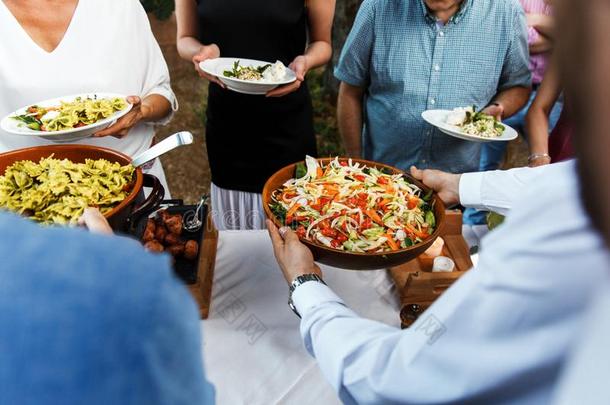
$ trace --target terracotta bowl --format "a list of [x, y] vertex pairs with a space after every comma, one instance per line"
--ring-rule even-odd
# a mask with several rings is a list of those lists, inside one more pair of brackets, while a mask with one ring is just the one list
[[[54, 155], [55, 158], [62, 159], [68, 159], [77, 163], [82, 163], [87, 159], [105, 159], [111, 162], [118, 162], [122, 165], [130, 164], [131, 160], [129, 156], [111, 149], [86, 145], [68, 144], [70, 145], [54, 145], [34, 147], [22, 149], [0, 154], [0, 175], [3, 175], [7, 167], [18, 161], [27, 160], [35, 162], [39, 162], [41, 158], [45, 158]], [[120, 203], [110, 211], [105, 214], [114, 229], [121, 228], [128, 215], [130, 214], [137, 200], [142, 197], [141, 193], [144, 180], [144, 176], [141, 168], [136, 168], [132, 192]]]
[[[301, 241], [310, 248], [316, 261], [331, 266], [351, 270], [368, 270], [383, 269], [400, 265], [413, 260], [427, 250], [441, 233], [445, 218], [445, 206], [439, 197], [434, 192], [433, 196], [435, 217], [437, 226], [434, 233], [421, 243], [398, 251], [377, 253], [355, 253], [342, 251], [321, 245], [302, 238]], [[281, 169], [268, 179], [264, 187], [262, 196], [264, 208], [267, 216], [278, 226], [284, 226], [273, 214], [269, 206], [273, 192], [281, 187], [287, 181], [294, 178], [297, 162]], [[424, 194], [428, 193], [430, 189], [401, 170], [387, 165], [360, 159], [352, 159], [352, 161], [380, 169], [386, 169], [393, 173], [403, 174], [409, 181], [422, 189]], [[317, 159], [324, 165], [329, 163], [333, 158]], [[347, 158], [339, 158], [340, 161], [347, 161]]]

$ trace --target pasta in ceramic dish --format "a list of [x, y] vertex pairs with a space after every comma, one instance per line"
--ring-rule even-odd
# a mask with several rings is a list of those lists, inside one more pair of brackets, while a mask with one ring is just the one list
[[88, 159], [83, 163], [76, 163], [66, 159], [61, 160], [50, 157], [41, 159], [39, 163], [26, 160], [16, 162], [7, 168], [3, 176], [0, 176], [0, 208], [6, 209], [46, 224], [75, 224], [86, 207], [98, 207], [102, 213], [108, 212], [127, 197], [132, 191], [134, 169], [132, 165], [122, 165], [116, 162], [112, 163], [104, 159], [94, 160]]

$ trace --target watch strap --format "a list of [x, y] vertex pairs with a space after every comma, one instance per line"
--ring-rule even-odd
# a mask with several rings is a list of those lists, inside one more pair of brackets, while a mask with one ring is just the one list
[[298, 276], [293, 280], [289, 287], [289, 296], [288, 305], [296, 315], [300, 318], [301, 316], [296, 308], [292, 299], [292, 295], [296, 288], [305, 283], [310, 282], [318, 282], [327, 285], [322, 278], [316, 274], [310, 273], [311, 274], [306, 274]]

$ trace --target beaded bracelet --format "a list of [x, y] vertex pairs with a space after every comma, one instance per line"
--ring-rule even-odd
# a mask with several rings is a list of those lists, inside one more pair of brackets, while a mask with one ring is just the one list
[[540, 158], [546, 158], [551, 159], [550, 155], [547, 153], [543, 153], [541, 154], [531, 154], [528, 158], [528, 163], [532, 163], [531, 162]]

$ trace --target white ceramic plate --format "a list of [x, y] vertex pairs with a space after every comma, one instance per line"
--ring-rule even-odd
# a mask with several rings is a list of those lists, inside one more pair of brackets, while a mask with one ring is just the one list
[[126, 108], [113, 114], [112, 116], [92, 124], [77, 128], [63, 130], [61, 131], [49, 132], [32, 130], [11, 117], [24, 114], [29, 106], [35, 105], [44, 107], [49, 106], [59, 106], [62, 101], [72, 101], [78, 97], [84, 98], [91, 97], [89, 98], [97, 97], [98, 99], [107, 98], [126, 98], [125, 95], [110, 93], [86, 93], [82, 94], [66, 96], [33, 103], [13, 112], [2, 119], [0, 123], [0, 128], [4, 131], [15, 135], [26, 136], [35, 136], [56, 142], [71, 142], [92, 136], [94, 134], [112, 125], [120, 118], [128, 113], [133, 106], [128, 102]]
[[296, 74], [290, 69], [286, 67], [286, 74], [285, 79], [279, 82], [273, 82], [264, 80], [258, 81], [248, 81], [224, 76], [224, 71], [228, 70], [232, 70], [234, 62], [239, 61], [241, 66], [263, 66], [271, 63], [257, 60], [234, 58], [217, 58], [215, 59], [209, 59], [200, 63], [200, 68], [205, 72], [216, 77], [226, 85], [230, 90], [245, 94], [256, 95], [263, 95], [279, 86], [291, 83], [296, 80]]
[[477, 142], [497, 142], [502, 141], [504, 142], [513, 140], [518, 137], [517, 131], [503, 123], [505, 129], [502, 135], [498, 137], [489, 138], [463, 133], [458, 127], [446, 123], [447, 117], [452, 111], [448, 110], [427, 110], [422, 113], [422, 117], [425, 121], [439, 129], [441, 132], [460, 139]]

